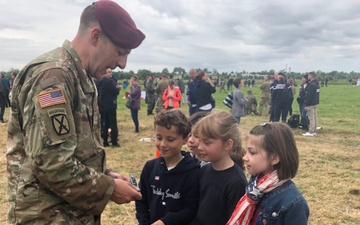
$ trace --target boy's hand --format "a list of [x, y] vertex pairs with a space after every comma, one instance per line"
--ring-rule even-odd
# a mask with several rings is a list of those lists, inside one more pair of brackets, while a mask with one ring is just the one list
[[157, 221], [151, 224], [152, 225], [166, 225], [162, 222], [164, 221], [158, 220]]

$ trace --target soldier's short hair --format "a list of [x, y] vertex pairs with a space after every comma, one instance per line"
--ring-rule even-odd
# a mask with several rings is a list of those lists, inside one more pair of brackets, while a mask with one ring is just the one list
[[80, 18], [80, 25], [79, 30], [82, 31], [90, 27], [91, 24], [98, 23], [98, 21], [96, 17], [95, 8], [93, 4], [88, 6], [83, 10], [83, 11]]

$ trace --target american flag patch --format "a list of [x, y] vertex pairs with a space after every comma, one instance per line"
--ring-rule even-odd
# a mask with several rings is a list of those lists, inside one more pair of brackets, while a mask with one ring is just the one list
[[67, 103], [64, 97], [63, 90], [61, 89], [55, 89], [57, 90], [53, 90], [43, 93], [37, 95], [38, 100], [40, 104], [41, 108], [44, 108], [55, 105]]
[[155, 176], [155, 180], [160, 180], [160, 177], [159, 176]]

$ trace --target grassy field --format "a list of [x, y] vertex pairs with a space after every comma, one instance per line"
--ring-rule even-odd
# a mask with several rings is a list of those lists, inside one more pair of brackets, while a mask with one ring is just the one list
[[[300, 167], [297, 175], [294, 180], [308, 202], [310, 209], [310, 215], [309, 224], [314, 225], [326, 224], [331, 225], [356, 225], [360, 224], [360, 130], [358, 122], [360, 121], [360, 88], [346, 85], [336, 85], [321, 89], [320, 105], [318, 110], [319, 124], [323, 128], [318, 131], [316, 137], [302, 137], [302, 130], [293, 129], [300, 154]], [[138, 177], [145, 162], [154, 157], [155, 150], [154, 143], [139, 142], [140, 138], [153, 136], [153, 117], [146, 115], [146, 105], [142, 100], [142, 108], [139, 113], [140, 127], [140, 134], [131, 133], [134, 129], [129, 110], [125, 108], [124, 91], [120, 92], [118, 110], [118, 123], [121, 148], [106, 148], [109, 167], [125, 175], [133, 174]], [[102, 216], [103, 224], [123, 224], [129, 225], [136, 224], [134, 204], [118, 205], [110, 202]], [[6, 164], [5, 156], [7, 124], [0, 124], [1, 139], [0, 146], [4, 150], [0, 158], [0, 163], [2, 167], [0, 183], [0, 200], [2, 204], [0, 211], [0, 224], [6, 224], [7, 203]], [[242, 133], [242, 138], [244, 141], [248, 131], [255, 125], [268, 120], [268, 116], [261, 116], [249, 115], [241, 120], [240, 128]], [[216, 93], [214, 96], [216, 100], [216, 109], [228, 110], [221, 102], [228, 93]], [[259, 96], [259, 86], [251, 88], [255, 95]], [[298, 105], [295, 100], [293, 106], [294, 113], [299, 113]], [[183, 105], [181, 109], [188, 112], [187, 106]], [[244, 86], [243, 90], [244, 94], [249, 88]], [[6, 117], [9, 113], [7, 108]]]

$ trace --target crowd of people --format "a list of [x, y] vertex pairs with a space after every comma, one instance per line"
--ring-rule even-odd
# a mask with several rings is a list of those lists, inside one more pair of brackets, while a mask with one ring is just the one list
[[[242, 85], [240, 78], [235, 78], [234, 83], [235, 89], [231, 97], [231, 113], [236, 119], [239, 124], [241, 118], [253, 113], [256, 115], [262, 116], [265, 108], [265, 114], [270, 116], [269, 119], [270, 122], [281, 122], [286, 123], [290, 120], [288, 116], [293, 116], [293, 111], [292, 107], [296, 91], [295, 86], [296, 84], [294, 79], [290, 77], [287, 79], [284, 72], [276, 72], [270, 80], [269, 75], [264, 75], [264, 80], [260, 87], [261, 92], [259, 104], [251, 89], [247, 91], [247, 95], [245, 97], [241, 90]], [[320, 89], [318, 80], [315, 72], [311, 72], [302, 76], [302, 82], [297, 99], [300, 111], [300, 120], [295, 126], [306, 131], [303, 135], [307, 137], [312, 137], [316, 135], [316, 130], [319, 129], [317, 118], [317, 109], [319, 102]], [[229, 96], [224, 102], [227, 106], [228, 104]], [[257, 111], [257, 106], [259, 105], [259, 111]]]

